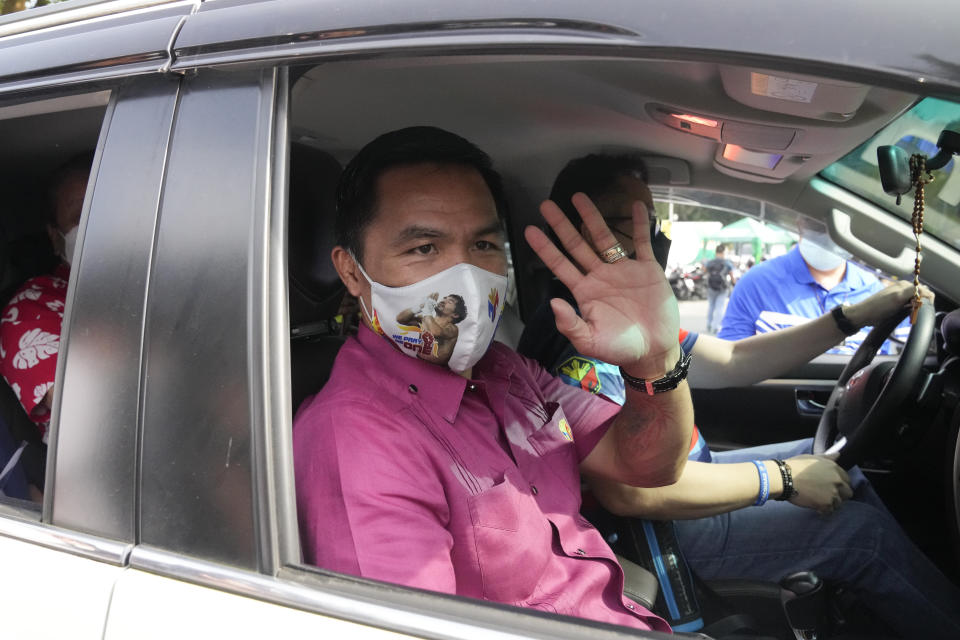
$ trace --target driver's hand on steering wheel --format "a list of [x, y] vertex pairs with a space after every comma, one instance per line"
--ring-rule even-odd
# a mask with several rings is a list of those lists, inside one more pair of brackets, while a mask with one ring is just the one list
[[836, 464], [833, 459], [834, 455], [805, 455], [794, 456], [786, 460], [791, 469], [795, 488], [797, 492], [789, 501], [795, 505], [814, 509], [822, 515], [828, 515], [840, 507], [843, 501], [851, 498], [853, 494], [847, 472]]
[[[859, 327], [870, 326], [877, 324], [893, 315], [909, 303], [914, 294], [914, 288], [912, 282], [904, 281], [896, 281], [864, 300], [844, 308], [844, 313], [854, 325]], [[934, 293], [924, 285], [920, 285], [920, 291], [921, 297], [934, 302]]]

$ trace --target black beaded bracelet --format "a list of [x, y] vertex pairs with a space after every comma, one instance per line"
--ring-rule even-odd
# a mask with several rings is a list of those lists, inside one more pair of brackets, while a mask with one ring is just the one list
[[797, 493], [793, 483], [792, 472], [788, 464], [785, 461], [778, 459], [773, 460], [779, 468], [781, 474], [783, 489], [781, 494], [775, 499], [779, 501], [785, 501], [795, 496]]

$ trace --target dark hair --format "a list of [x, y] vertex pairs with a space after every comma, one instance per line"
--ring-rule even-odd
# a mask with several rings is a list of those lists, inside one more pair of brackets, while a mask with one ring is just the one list
[[610, 195], [619, 191], [618, 180], [623, 177], [637, 177], [646, 184], [648, 180], [648, 169], [642, 158], [635, 155], [623, 155], [615, 156], [600, 154], [592, 154], [570, 161], [557, 176], [550, 193], [550, 199], [558, 205], [578, 232], [582, 225], [582, 219], [571, 202], [572, 196], [578, 192], [583, 192], [595, 202], [601, 197]]
[[47, 181], [47, 205], [45, 213], [47, 223], [56, 226], [56, 204], [57, 192], [62, 185], [76, 176], [88, 177], [93, 163], [94, 154], [92, 150], [76, 154], [60, 165], [53, 171]]
[[352, 252], [357, 259], [362, 261], [362, 233], [375, 217], [378, 204], [377, 182], [381, 175], [391, 168], [428, 163], [472, 167], [480, 173], [494, 200], [499, 220], [503, 221], [507, 213], [500, 176], [494, 171], [490, 157], [476, 146], [460, 136], [436, 127], [416, 126], [393, 131], [379, 136], [360, 150], [343, 171], [337, 187], [337, 210], [335, 230], [338, 244]]
[[456, 294], [450, 294], [447, 296], [455, 300], [454, 314], [458, 317], [454, 320], [454, 324], [457, 324], [467, 317], [467, 309], [464, 301], [462, 297]]
[[719, 244], [715, 246], [715, 253], [719, 254], [720, 253], [725, 253], [726, 249], [726, 246], [722, 243]]

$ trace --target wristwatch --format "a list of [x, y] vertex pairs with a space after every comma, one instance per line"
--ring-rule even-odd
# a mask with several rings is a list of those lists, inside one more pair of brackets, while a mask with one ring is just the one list
[[831, 310], [831, 314], [839, 330], [847, 336], [851, 336], [858, 333], [859, 329], [855, 326], [845, 314], [844, 309], [845, 305], [838, 305]]
[[652, 395], [672, 390], [678, 387], [679, 385], [687, 376], [692, 356], [688, 353], [682, 353], [675, 368], [660, 378], [655, 380], [648, 380], [631, 376], [620, 367], [620, 373], [625, 383], [633, 389]]

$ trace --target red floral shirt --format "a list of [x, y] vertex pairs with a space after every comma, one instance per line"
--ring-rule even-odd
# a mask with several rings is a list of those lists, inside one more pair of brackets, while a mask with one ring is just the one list
[[7, 304], [0, 319], [0, 372], [30, 417], [44, 436], [50, 419], [49, 410], [43, 402], [44, 397], [54, 384], [62, 323], [70, 266], [62, 262], [53, 273], [28, 279]]

